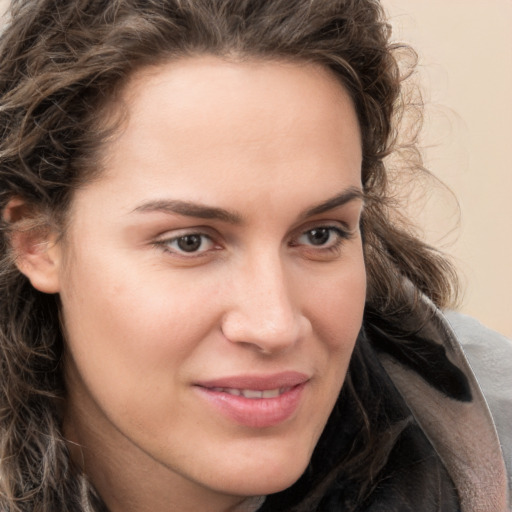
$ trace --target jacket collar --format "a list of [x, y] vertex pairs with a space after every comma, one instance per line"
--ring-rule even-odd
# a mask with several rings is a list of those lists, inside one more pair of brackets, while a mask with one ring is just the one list
[[436, 384], [436, 376], [434, 371], [430, 375], [420, 374], [386, 352], [380, 352], [378, 357], [398, 390], [433, 446], [443, 461], [455, 484], [459, 493], [462, 512], [505, 512], [507, 508], [507, 480], [504, 462], [495, 426], [485, 399], [454, 332], [440, 311], [426, 298], [421, 298], [433, 314], [429, 322], [422, 327], [420, 334], [444, 349], [447, 359], [465, 374], [468, 382], [471, 396], [470, 400], [458, 400], [445, 394]]

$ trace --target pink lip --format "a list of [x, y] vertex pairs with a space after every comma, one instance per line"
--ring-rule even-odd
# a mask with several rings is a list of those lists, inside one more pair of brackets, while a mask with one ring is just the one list
[[[195, 388], [206, 400], [225, 416], [239, 424], [252, 428], [264, 428], [278, 425], [291, 417], [298, 407], [301, 399], [302, 393], [310, 378], [305, 374], [293, 371], [288, 371], [270, 375], [231, 376], [196, 383]], [[285, 389], [282, 393], [275, 397], [269, 398], [248, 398], [227, 393], [218, 388], [245, 389], [260, 391], [279, 389]]]
[[232, 376], [197, 382], [196, 385], [206, 388], [229, 388], [242, 389], [265, 390], [287, 387], [293, 387], [306, 382], [310, 379], [306, 374], [294, 371], [287, 371], [269, 375], [252, 375]]

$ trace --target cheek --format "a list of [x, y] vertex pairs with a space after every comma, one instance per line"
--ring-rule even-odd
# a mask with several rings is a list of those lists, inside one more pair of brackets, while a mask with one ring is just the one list
[[311, 321], [315, 332], [327, 343], [331, 351], [341, 352], [346, 358], [347, 350], [351, 353], [362, 324], [366, 295], [366, 271], [361, 247], [357, 247], [345, 259], [336, 271], [332, 271], [328, 278], [308, 282], [304, 289], [308, 310], [307, 314]]
[[317, 339], [321, 340], [322, 351], [320, 356], [323, 363], [321, 373], [323, 377], [317, 393], [317, 397], [322, 397], [322, 401], [318, 400], [316, 408], [322, 407], [322, 414], [318, 416], [319, 420], [312, 430], [315, 432], [315, 444], [322, 432], [338, 397], [344, 382], [356, 341], [361, 328], [366, 294], [366, 279], [364, 263], [352, 267], [352, 272], [341, 273], [329, 283], [311, 289], [310, 296], [311, 303], [310, 318]]
[[[161, 275], [156, 278], [151, 277], [154, 273], [139, 267], [136, 272], [122, 272], [122, 266], [94, 265], [90, 259], [88, 263], [77, 261], [62, 297], [63, 311], [70, 367], [74, 373], [69, 386], [79, 390], [74, 402], [82, 404], [81, 392], [90, 395], [96, 406], [87, 406], [89, 412], [98, 406], [105, 416], [122, 425], [128, 425], [136, 431], [143, 430], [150, 424], [156, 435], [158, 428], [167, 429], [173, 422], [171, 416], [179, 401], [179, 390], [185, 378], [186, 363], [208, 333], [212, 325], [213, 312], [202, 310], [200, 316], [193, 305], [198, 303], [197, 291], [189, 287], [177, 294], [175, 283]], [[166, 416], [160, 411], [170, 411]]]
[[[178, 326], [182, 332], [194, 327], [195, 311], [190, 308], [190, 303], [199, 302], [198, 290], [194, 288], [194, 282], [177, 280], [164, 269], [157, 269], [143, 260], [139, 261], [123, 257], [122, 250], [111, 256], [105, 254], [100, 258], [83, 252], [80, 257], [67, 267], [64, 277], [61, 298], [66, 316], [75, 324], [81, 324], [99, 332], [106, 331], [143, 332], [146, 340], [156, 338], [158, 332], [165, 338], [174, 335]], [[128, 336], [127, 343], [132, 338]]]
[[329, 411], [334, 404], [345, 379], [346, 373], [362, 323], [366, 296], [366, 273], [362, 249], [358, 247], [348, 255], [336, 271], [331, 272], [330, 278], [311, 282], [304, 288], [307, 292], [308, 315], [317, 339], [322, 341], [323, 350], [325, 383], [327, 387], [324, 391], [329, 403]]
[[176, 368], [192, 352], [211, 327], [214, 314], [203, 309], [198, 313], [197, 304], [201, 302], [196, 289], [190, 286], [182, 289], [163, 274], [142, 265], [136, 267], [124, 265], [121, 257], [113, 262], [106, 258], [91, 258], [77, 258], [68, 269], [61, 297], [68, 348], [80, 369], [82, 376], [91, 384], [115, 386], [119, 392], [137, 385], [137, 377], [157, 381], [165, 372], [169, 381], [169, 369]]

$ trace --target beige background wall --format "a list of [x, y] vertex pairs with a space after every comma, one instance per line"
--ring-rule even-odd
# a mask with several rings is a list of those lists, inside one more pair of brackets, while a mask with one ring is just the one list
[[[426, 165], [451, 188], [459, 198], [462, 215], [459, 228], [453, 204], [443, 195], [429, 200], [427, 212], [422, 218], [428, 238], [454, 255], [465, 282], [465, 294], [461, 310], [479, 318], [482, 322], [512, 338], [512, 91], [512, 0], [382, 0], [391, 18], [396, 40], [409, 41], [417, 50], [420, 57], [419, 72], [427, 105], [425, 129], [422, 140]], [[0, 12], [5, 9], [8, 0], [0, 0]]]
[[460, 227], [453, 231], [457, 221], [452, 202], [432, 200], [425, 223], [429, 238], [444, 245], [446, 250], [454, 256], [465, 283], [465, 293], [461, 310], [479, 318], [482, 322], [512, 338], [512, 41], [512, 0], [382, 0], [393, 25], [394, 39], [411, 43], [419, 53], [420, 61], [419, 72], [426, 104], [426, 119], [423, 137], [424, 155], [427, 166], [454, 191], [459, 200], [461, 209]]

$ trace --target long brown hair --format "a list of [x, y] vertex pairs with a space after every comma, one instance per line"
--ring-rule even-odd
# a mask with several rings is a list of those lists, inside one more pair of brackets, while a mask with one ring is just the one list
[[[21, 197], [34, 213], [32, 224], [1, 223], [0, 248], [0, 508], [15, 511], [101, 510], [105, 508], [85, 478], [71, 463], [60, 429], [60, 407], [66, 396], [59, 365], [64, 341], [59, 324], [59, 298], [37, 292], [17, 269], [9, 241], [10, 232], [19, 229], [42, 229], [50, 223], [64, 229], [67, 211], [75, 189], [101, 172], [101, 145], [115, 127], [106, 124], [108, 107], [136, 69], [175, 58], [205, 53], [237, 59], [256, 58], [312, 61], [330, 68], [350, 94], [357, 110], [363, 141], [362, 178], [366, 201], [362, 224], [368, 278], [367, 311], [389, 318], [411, 305], [411, 286], [441, 307], [450, 303], [456, 290], [455, 274], [445, 259], [416, 236], [409, 220], [398, 215], [384, 160], [393, 152], [403, 108], [401, 85], [404, 78], [397, 57], [404, 47], [390, 44], [390, 29], [378, 0], [12, 0], [9, 20], [0, 38], [0, 210], [14, 197]], [[352, 390], [368, 435], [371, 440], [371, 421]], [[422, 164], [416, 157], [409, 167], [420, 173]], [[365, 459], [358, 450], [347, 463]]]

